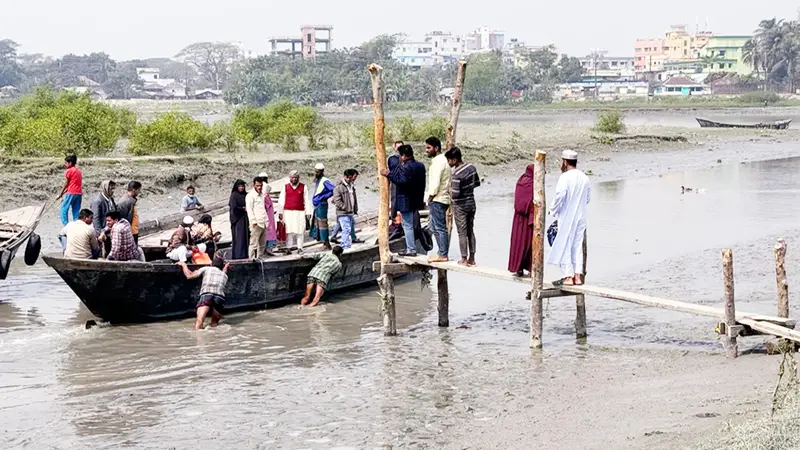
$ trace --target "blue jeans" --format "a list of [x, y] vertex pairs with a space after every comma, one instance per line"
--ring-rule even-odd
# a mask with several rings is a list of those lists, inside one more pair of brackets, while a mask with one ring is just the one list
[[63, 200], [60, 211], [62, 224], [65, 226], [69, 223], [69, 210], [72, 209], [72, 221], [77, 220], [81, 209], [81, 204], [82, 194], [64, 194]]
[[353, 239], [353, 235], [354, 215], [346, 215], [342, 216], [337, 216], [337, 226], [341, 228], [342, 231], [341, 246], [343, 249], [347, 249], [351, 248]]
[[[337, 221], [332, 229], [330, 237], [333, 238], [337, 238], [339, 233], [342, 231], [342, 226], [339, 224], [337, 216]], [[355, 216], [341, 216], [344, 217], [350, 217], [351, 227], [351, 241], [354, 241], [356, 239], [355, 224]]]
[[402, 220], [402, 227], [404, 232], [406, 243], [406, 248], [407, 252], [412, 253], [416, 253], [415, 242], [416, 241], [414, 231], [414, 214], [413, 210], [408, 212], [400, 212]]
[[449, 205], [433, 201], [428, 204], [430, 214], [431, 222], [436, 242], [437, 242], [439, 256], [444, 257], [448, 257], [449, 243], [446, 222], [446, 216]]

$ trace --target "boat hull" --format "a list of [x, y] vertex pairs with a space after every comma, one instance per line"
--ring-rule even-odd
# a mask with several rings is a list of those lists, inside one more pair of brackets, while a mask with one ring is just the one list
[[740, 128], [763, 129], [770, 129], [781, 130], [788, 129], [792, 119], [768, 123], [748, 124], [732, 124], [717, 122], [699, 118], [695, 118], [702, 128]]
[[[47, 255], [42, 257], [47, 265], [54, 269], [94, 315], [110, 323], [138, 323], [181, 318], [194, 315], [196, 303], [200, 292], [200, 280], [186, 280], [179, 266], [166, 262], [122, 262], [66, 259], [60, 256]], [[310, 258], [295, 257], [273, 258], [261, 261], [232, 261], [228, 274], [229, 279], [226, 289], [225, 312], [258, 309], [269, 305], [298, 300], [303, 296], [308, 274], [316, 262]], [[329, 291], [340, 291], [375, 282], [377, 276], [372, 270], [372, 263], [380, 259], [377, 245], [366, 246], [362, 250], [345, 252], [342, 256], [343, 270], [331, 279]], [[392, 242], [393, 250], [403, 249], [403, 240], [396, 240]], [[195, 269], [200, 266], [189, 266]]]

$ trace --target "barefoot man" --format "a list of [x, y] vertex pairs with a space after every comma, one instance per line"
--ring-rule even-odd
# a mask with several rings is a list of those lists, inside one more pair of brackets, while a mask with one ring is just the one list
[[211, 312], [211, 319], [210, 326], [214, 328], [222, 317], [220, 311], [224, 305], [225, 301], [225, 289], [228, 279], [227, 273], [230, 267], [230, 263], [225, 263], [221, 270], [219, 266], [224, 264], [220, 259], [214, 259], [214, 266], [204, 267], [196, 271], [191, 271], [185, 262], [176, 263], [181, 267], [186, 278], [190, 280], [202, 277], [202, 281], [199, 299], [196, 306], [196, 317], [195, 330], [203, 329], [206, 316]]
[[587, 226], [587, 206], [590, 200], [590, 185], [588, 177], [581, 171], [577, 169], [577, 152], [566, 149], [562, 154], [561, 174], [557, 184], [555, 197], [550, 212], [558, 222], [558, 230], [546, 263], [559, 266], [562, 272], [562, 279], [553, 284], [574, 285], [583, 285], [583, 242]]
[[312, 258], [319, 260], [308, 275], [306, 292], [301, 302], [301, 307], [305, 306], [308, 302], [312, 294], [314, 286], [316, 285], [316, 289], [313, 301], [309, 306], [313, 307], [318, 304], [327, 288], [330, 279], [342, 269], [341, 257], [343, 250], [342, 246], [335, 245], [330, 253], [318, 253], [308, 256]]

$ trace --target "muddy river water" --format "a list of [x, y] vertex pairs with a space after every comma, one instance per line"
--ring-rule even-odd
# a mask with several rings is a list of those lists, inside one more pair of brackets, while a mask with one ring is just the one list
[[[509, 357], [527, 354], [529, 309], [524, 286], [456, 274], [450, 276], [452, 328], [437, 329], [435, 295], [415, 278], [398, 284], [397, 301], [399, 338], [383, 338], [375, 286], [337, 295], [315, 310], [299, 310], [292, 306], [232, 315], [218, 329], [194, 333], [189, 320], [133, 326], [102, 326], [85, 331], [83, 322], [92, 317], [56, 274], [40, 263], [27, 269], [19, 259], [11, 276], [0, 287], [0, 448], [191, 448], [203, 445], [228, 448], [340, 448], [437, 447], [443, 430], [461, 426], [468, 420], [489, 421], [502, 409], [502, 392], [514, 379], [547, 374], [535, 364], [506, 364]], [[797, 230], [800, 159], [723, 164], [713, 168], [593, 184], [589, 229], [589, 282], [710, 304], [720, 304], [721, 289], [719, 249], [734, 246], [741, 309], [774, 314], [775, 302], [771, 247], [776, 237], [796, 238]], [[710, 320], [588, 298], [589, 343], [577, 344], [574, 339], [574, 302], [570, 298], [551, 300], [546, 307], [544, 360], [570, 361], [601, 357], [615, 364], [607, 349], [657, 348], [714, 351], [718, 347]], [[479, 264], [505, 268], [511, 219], [513, 176], [491, 182], [480, 194], [477, 227]], [[693, 188], [692, 193], [681, 194], [681, 185]], [[548, 269], [547, 278], [557, 278], [557, 270]], [[459, 252], [453, 239], [452, 257]]]

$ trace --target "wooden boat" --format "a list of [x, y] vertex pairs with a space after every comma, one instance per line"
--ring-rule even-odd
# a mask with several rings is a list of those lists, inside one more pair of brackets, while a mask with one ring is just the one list
[[43, 206], [30, 206], [0, 213], [0, 280], [5, 279], [7, 277], [11, 262], [16, 254], [19, 248], [32, 236], [41, 218], [43, 210]]
[[744, 128], [767, 129], [783, 130], [788, 129], [792, 119], [778, 121], [774, 122], [751, 124], [731, 124], [707, 120], [706, 119], [696, 118], [701, 127], [706, 128]]
[[[54, 269], [95, 316], [112, 323], [146, 322], [186, 317], [194, 314], [200, 286], [200, 280], [186, 280], [180, 268], [170, 261], [126, 262], [66, 259], [59, 255], [42, 256], [46, 264]], [[225, 312], [262, 308], [271, 304], [298, 301], [303, 296], [307, 275], [317, 261], [310, 256], [322, 250], [321, 244], [315, 243], [307, 247], [304, 256], [295, 254], [254, 261], [246, 260], [232, 261], [226, 291]], [[333, 292], [375, 282], [376, 275], [372, 270], [372, 262], [379, 260], [376, 228], [372, 227], [361, 231], [358, 237], [366, 242], [354, 245], [342, 255], [343, 270], [332, 278], [329, 288]], [[400, 237], [389, 244], [394, 251], [404, 248], [404, 240]], [[224, 258], [229, 249], [219, 251]], [[201, 266], [190, 266], [195, 269]]]

